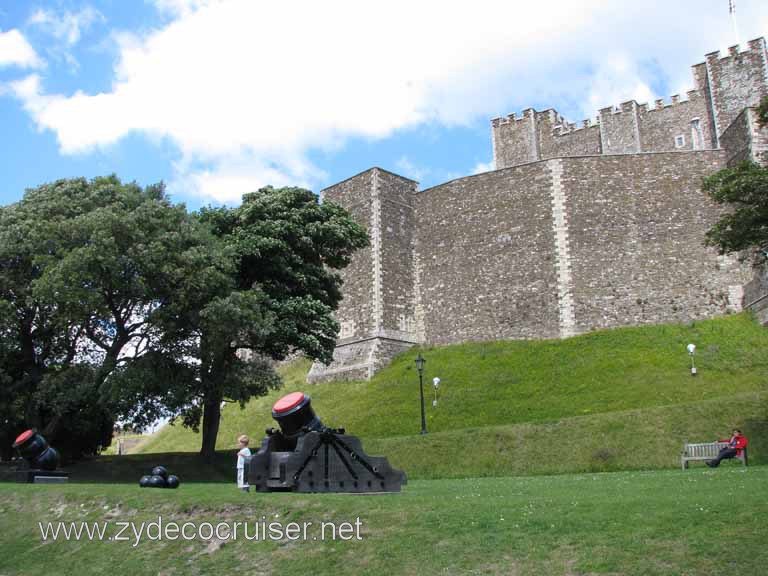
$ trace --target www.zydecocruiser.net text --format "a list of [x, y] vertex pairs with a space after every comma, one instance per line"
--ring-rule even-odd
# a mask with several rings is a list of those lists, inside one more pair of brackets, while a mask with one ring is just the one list
[[241, 540], [254, 541], [357, 541], [362, 540], [361, 531], [363, 523], [358, 516], [353, 522], [289, 522], [285, 523], [269, 520], [265, 515], [254, 521], [217, 522], [183, 522], [167, 521], [159, 516], [156, 520], [141, 522], [118, 521], [90, 522], [37, 522], [42, 541], [99, 541], [128, 542], [134, 547], [145, 541], [174, 541], [178, 540], [229, 541]]

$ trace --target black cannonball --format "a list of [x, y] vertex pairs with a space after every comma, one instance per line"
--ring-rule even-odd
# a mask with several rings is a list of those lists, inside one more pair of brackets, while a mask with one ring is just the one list
[[164, 479], [167, 479], [168, 475], [168, 473], [167, 469], [163, 466], [157, 466], [152, 469], [151, 475], [156, 476], [160, 476]]
[[144, 488], [149, 486], [149, 483], [151, 476], [147, 475], [143, 475], [145, 476], [142, 476], [139, 482], [140, 487]]
[[169, 475], [166, 481], [166, 487], [169, 488], [173, 489], [177, 488], [180, 484], [179, 478], [177, 476], [173, 475]]
[[163, 476], [157, 475], [151, 475], [148, 482], [148, 487], [155, 488], [166, 488], [166, 480]]

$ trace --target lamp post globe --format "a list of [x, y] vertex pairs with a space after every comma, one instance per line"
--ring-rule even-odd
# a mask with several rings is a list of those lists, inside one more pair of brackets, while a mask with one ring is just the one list
[[695, 344], [691, 343], [687, 345], [687, 351], [691, 358], [691, 375], [696, 377], [697, 371], [695, 364], [694, 359], [696, 348]]

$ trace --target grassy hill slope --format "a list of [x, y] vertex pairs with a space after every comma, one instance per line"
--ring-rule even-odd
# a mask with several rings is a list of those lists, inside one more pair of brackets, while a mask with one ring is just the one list
[[[768, 463], [768, 392], [738, 394], [725, 403], [719, 399], [693, 403], [568, 418], [546, 422], [464, 429], [419, 435], [366, 440], [363, 447], [370, 455], [386, 455], [394, 467], [405, 470], [410, 479], [460, 478], [674, 468], [679, 466], [679, 453], [684, 441], [711, 441], [717, 432], [739, 425], [750, 440], [749, 459], [751, 465]], [[203, 463], [195, 452], [151, 453], [99, 457], [69, 466], [72, 483], [134, 483], [156, 465], [164, 465], [186, 482], [234, 482], [235, 450], [218, 451], [214, 463]], [[0, 481], [13, 481], [11, 464], [0, 464]], [[739, 467], [740, 462], [723, 462], [723, 467]], [[691, 463], [692, 467], [704, 468], [702, 463]]]
[[[427, 397], [428, 443], [439, 443], [437, 438], [455, 438], [447, 443], [462, 442], [465, 429], [488, 428], [487, 435], [478, 431], [467, 437], [486, 444], [499, 434], [521, 438], [547, 430], [549, 444], [565, 446], [605, 426], [604, 437], [621, 437], [625, 445], [640, 434], [655, 436], [646, 423], [654, 422], [678, 443], [684, 436], [691, 440], [725, 434], [730, 426], [752, 421], [753, 429], [768, 417], [768, 410], [751, 409], [763, 401], [758, 392], [768, 390], [768, 332], [746, 314], [680, 325], [627, 328], [595, 332], [565, 340], [474, 343], [421, 349], [427, 361], [424, 377]], [[316, 412], [328, 426], [342, 426], [397, 462], [396, 446], [403, 444], [403, 461], [419, 469], [421, 458], [404, 459], [414, 435], [420, 428], [418, 377], [413, 362], [416, 349], [397, 358], [369, 382], [337, 382], [311, 386], [304, 381], [310, 362], [303, 360], [283, 367], [284, 389], [249, 403], [245, 409], [230, 405], [224, 410], [218, 445], [220, 449], [233, 448], [237, 434], [248, 433], [258, 441], [267, 426], [274, 426], [269, 410], [276, 399], [287, 392], [301, 389], [312, 396]], [[168, 426], [138, 448], [142, 453], [198, 451], [201, 437], [179, 426]], [[589, 469], [588, 461], [598, 467], [622, 460], [611, 450], [583, 458], [576, 470]], [[684, 347], [690, 342], [696, 343], [698, 376], [690, 376], [690, 360]], [[431, 379], [436, 375], [442, 379], [438, 406], [433, 409]], [[514, 451], [532, 448], [537, 443], [517, 442], [498, 449]]]

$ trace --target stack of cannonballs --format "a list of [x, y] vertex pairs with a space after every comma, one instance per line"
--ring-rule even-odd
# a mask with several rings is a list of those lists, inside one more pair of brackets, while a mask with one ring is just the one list
[[163, 466], [157, 466], [152, 469], [151, 475], [146, 475], [141, 478], [139, 484], [143, 488], [147, 487], [156, 488], [169, 488], [173, 489], [178, 488], [180, 482], [178, 477], [174, 475], [169, 475], [167, 469]]

